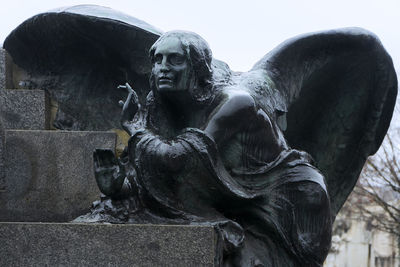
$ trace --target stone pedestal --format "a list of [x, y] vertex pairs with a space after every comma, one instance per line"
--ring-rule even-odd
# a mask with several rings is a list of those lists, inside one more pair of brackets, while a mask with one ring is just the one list
[[0, 115], [0, 196], [5, 190], [5, 168], [3, 152], [4, 152], [4, 130], [1, 117]]
[[5, 144], [4, 148], [5, 170], [5, 189], [0, 195], [0, 221], [53, 222], [67, 222], [88, 211], [92, 202], [99, 199], [100, 195], [94, 176], [92, 152], [97, 148], [106, 148], [114, 150], [116, 137], [114, 132], [86, 132], [5, 130]]
[[49, 102], [44, 91], [42, 90], [10, 90], [0, 90], [0, 116], [3, 122], [3, 127], [7, 129], [43, 130], [49, 128]]
[[4, 49], [0, 48], [0, 90], [5, 89], [6, 87], [6, 52]]
[[216, 235], [212, 227], [194, 226], [131, 225], [79, 224], [31, 223], [0, 223], [0, 266], [91, 266], [179, 266], [215, 266], [217, 261]]

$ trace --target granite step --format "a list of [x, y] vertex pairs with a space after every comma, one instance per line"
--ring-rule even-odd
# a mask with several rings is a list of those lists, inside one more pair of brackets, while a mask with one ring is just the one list
[[49, 99], [43, 90], [25, 90], [19, 89], [13, 90], [9, 89], [0, 90], [0, 115], [4, 129], [13, 129], [36, 130], [45, 130], [50, 128], [50, 112]]
[[94, 176], [92, 152], [97, 148], [115, 149], [116, 137], [114, 132], [67, 131], [29, 130], [4, 130], [4, 162], [5, 168], [4, 187], [0, 194], [0, 221], [51, 222], [67, 222], [88, 211], [93, 201], [98, 200], [100, 195]]
[[5, 266], [214, 266], [216, 259], [216, 236], [213, 227], [197, 226], [173, 226], [151, 225], [122, 225], [36, 223], [0, 223], [0, 242], [2, 246], [0, 253], [0, 265]]
[[8, 54], [3, 48], [0, 48], [0, 90], [4, 89], [6, 88], [8, 84], [7, 83], [8, 73], [9, 65], [7, 64]]
[[213, 266], [217, 266], [218, 258], [217, 235], [212, 227], [204, 226], [176, 226], [148, 225], [88, 224], [39, 223], [0, 223], [0, 266], [121, 266]]
[[4, 155], [3, 156], [4, 149], [4, 130], [1, 115], [0, 118], [0, 195], [5, 189], [5, 172]]

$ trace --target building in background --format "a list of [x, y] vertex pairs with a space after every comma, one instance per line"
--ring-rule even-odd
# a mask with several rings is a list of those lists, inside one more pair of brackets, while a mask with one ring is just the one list
[[[334, 224], [332, 243], [331, 250], [325, 262], [324, 267], [399, 267], [400, 263], [399, 238], [396, 234], [381, 230], [374, 218], [361, 214], [358, 205], [362, 205], [372, 213], [377, 214], [384, 220], [385, 215], [381, 207], [376, 205], [367, 199], [361, 197], [354, 191], [338, 215]], [[400, 206], [400, 201], [397, 199], [397, 206]], [[393, 196], [389, 191], [386, 195]]]

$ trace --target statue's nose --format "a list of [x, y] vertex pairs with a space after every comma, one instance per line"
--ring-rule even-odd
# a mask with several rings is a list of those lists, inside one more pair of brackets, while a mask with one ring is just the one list
[[168, 71], [169, 69], [168, 62], [167, 64], [167, 59], [168, 58], [164, 57], [160, 65], [160, 70], [166, 72], [164, 71]]

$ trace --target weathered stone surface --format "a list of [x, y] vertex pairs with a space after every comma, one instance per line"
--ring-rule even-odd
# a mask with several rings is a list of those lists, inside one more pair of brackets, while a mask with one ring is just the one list
[[213, 227], [195, 226], [132, 225], [79, 224], [31, 223], [0, 223], [0, 266], [7, 266], [146, 266], [213, 266], [216, 258], [216, 236]]
[[4, 49], [0, 48], [0, 90], [6, 88], [6, 52]]
[[48, 101], [45, 92], [42, 90], [0, 90], [0, 115], [2, 118], [5, 129], [14, 129], [37, 130], [49, 129]]
[[91, 203], [99, 198], [100, 193], [97, 187], [93, 172], [93, 163], [92, 154], [95, 148], [102, 148], [115, 149], [115, 133], [109, 132], [79, 132], [57, 131], [39, 131], [5, 130], [5, 162], [6, 166], [5, 185], [5, 192], [0, 194], [0, 221], [44, 221], [63, 222], [68, 221], [88, 211]]
[[5, 183], [4, 176], [5, 178], [4, 163], [4, 154], [3, 156], [4, 150], [4, 130], [1, 117], [0, 118], [0, 194], [4, 191], [5, 187]]

